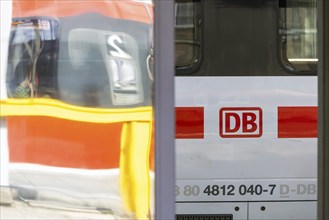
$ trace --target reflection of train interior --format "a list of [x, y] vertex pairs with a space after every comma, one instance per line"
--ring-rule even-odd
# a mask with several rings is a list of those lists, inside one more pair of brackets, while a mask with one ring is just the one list
[[151, 80], [148, 71], [147, 61], [150, 49], [150, 26], [143, 23], [116, 19], [100, 15], [90, 14], [83, 14], [76, 16], [60, 17], [59, 19], [43, 17], [33, 18], [15, 18], [12, 25], [7, 78], [7, 89], [10, 97], [48, 97], [61, 100], [74, 105], [106, 108], [117, 106], [133, 106], [150, 105], [151, 101], [149, 97]]

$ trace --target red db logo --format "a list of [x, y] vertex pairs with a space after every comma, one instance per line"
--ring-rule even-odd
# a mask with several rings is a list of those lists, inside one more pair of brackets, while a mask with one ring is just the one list
[[235, 107], [233, 108], [221, 108], [219, 112], [219, 120], [220, 136], [224, 138], [253, 138], [262, 136], [262, 109], [258, 107], [241, 108]]

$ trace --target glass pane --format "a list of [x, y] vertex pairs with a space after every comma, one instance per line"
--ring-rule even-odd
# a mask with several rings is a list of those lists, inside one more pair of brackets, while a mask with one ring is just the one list
[[285, 59], [289, 62], [292, 67], [293, 71], [311, 71], [316, 69], [315, 65], [317, 61], [317, 26], [316, 21], [317, 17], [316, 10], [316, 0], [286, 0], [281, 6], [281, 18], [282, 20], [280, 32], [281, 36], [284, 40], [284, 46], [281, 48], [285, 54]]
[[198, 64], [199, 64], [201, 57], [201, 37], [200, 39], [201, 31], [201, 22], [200, 1], [196, 0], [180, 0], [175, 2], [175, 28], [176, 38], [175, 42], [176, 50], [175, 54], [176, 56], [176, 68], [179, 70], [187, 69], [187, 71]]
[[13, 0], [12, 9], [12, 18], [8, 52], [7, 69], [1, 76], [4, 81], [6, 96], [1, 96], [1, 151], [6, 148], [9, 153], [9, 163], [2, 164], [1, 177], [7, 173], [9, 177], [7, 183], [2, 184], [10, 199], [9, 206], [1, 206], [1, 219], [147, 219], [154, 218], [154, 189], [153, 101], [152, 53], [153, 37], [153, 6], [151, 1], [124, 0], [120, 1], [63, 1], [49, 0], [39, 1], [31, 0], [25, 1]]

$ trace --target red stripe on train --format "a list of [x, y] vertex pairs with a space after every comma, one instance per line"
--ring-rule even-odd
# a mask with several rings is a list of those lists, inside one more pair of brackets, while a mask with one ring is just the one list
[[176, 138], [179, 139], [200, 139], [204, 138], [204, 108], [202, 107], [176, 107]]
[[318, 113], [317, 107], [311, 106], [299, 107], [301, 106], [294, 106], [292, 107], [278, 107], [278, 138], [316, 138], [318, 134], [317, 129]]

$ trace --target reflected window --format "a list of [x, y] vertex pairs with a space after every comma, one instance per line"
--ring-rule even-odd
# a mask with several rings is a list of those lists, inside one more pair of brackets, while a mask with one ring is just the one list
[[123, 24], [110, 29], [107, 22], [114, 20], [103, 18], [101, 25], [98, 29], [90, 28], [93, 22], [92, 20], [82, 28], [77, 21], [44, 17], [21, 18], [15, 18], [12, 23], [11, 35], [9, 48], [8, 67], [6, 81], [8, 96], [12, 98], [48, 98], [57, 99], [73, 105], [102, 108], [122, 107], [136, 105], [145, 105], [150, 103], [150, 98], [145, 99], [145, 94], [149, 89], [144, 84], [148, 79], [146, 74], [146, 65], [148, 53], [147, 43], [144, 36], [149, 33], [147, 28], [136, 26], [119, 21]]
[[8, 58], [8, 67], [6, 80], [8, 96], [16, 98], [25, 98], [45, 96], [57, 97], [56, 92], [56, 85], [53, 77], [56, 76], [56, 59], [58, 56], [58, 22], [55, 20], [45, 19], [39, 18], [41, 19], [14, 19], [12, 25], [9, 49]]
[[317, 17], [316, 6], [316, 0], [280, 0], [279, 3], [280, 8], [279, 31], [281, 58], [284, 65], [289, 71], [297, 73], [306, 72], [316, 72], [317, 56], [317, 26], [316, 21]]
[[200, 64], [201, 56], [201, 4], [200, 0], [176, 0], [175, 5], [175, 44], [176, 48], [175, 52], [176, 64], [176, 69], [184, 73], [189, 73], [193, 71]]
[[180, 2], [175, 4], [175, 10], [176, 14], [175, 25], [176, 28], [194, 28], [195, 24], [194, 23], [195, 11], [194, 6], [195, 6], [193, 2], [188, 2], [184, 3]]

